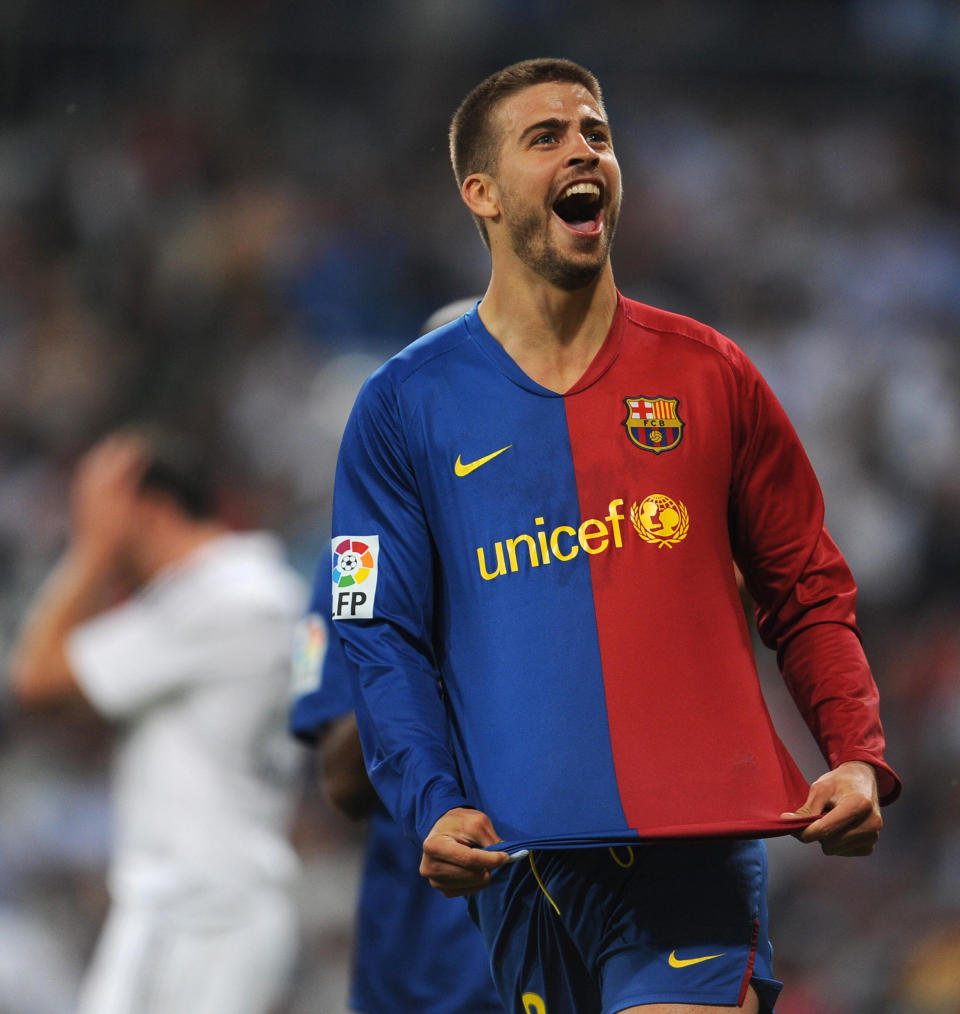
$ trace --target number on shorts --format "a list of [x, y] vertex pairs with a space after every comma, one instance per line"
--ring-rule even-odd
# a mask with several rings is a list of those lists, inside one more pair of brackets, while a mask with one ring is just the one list
[[538, 994], [531, 992], [524, 992], [521, 998], [526, 1014], [546, 1014], [546, 1006], [544, 1001]]

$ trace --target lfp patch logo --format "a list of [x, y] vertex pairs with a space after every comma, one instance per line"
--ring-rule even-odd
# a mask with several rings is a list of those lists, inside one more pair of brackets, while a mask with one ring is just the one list
[[340, 536], [332, 539], [332, 615], [334, 619], [372, 618], [378, 574], [379, 535], [364, 536]]
[[315, 613], [310, 613], [299, 621], [295, 630], [292, 654], [291, 689], [291, 697], [296, 697], [319, 689], [321, 683], [322, 665], [327, 646], [326, 631], [322, 617]]

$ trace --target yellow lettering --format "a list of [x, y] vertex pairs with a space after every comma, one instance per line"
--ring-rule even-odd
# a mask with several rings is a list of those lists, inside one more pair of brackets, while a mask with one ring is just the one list
[[531, 992], [526, 992], [521, 995], [521, 1000], [524, 1006], [525, 1014], [547, 1014], [545, 1002], [538, 994]]
[[[583, 549], [590, 554], [595, 555], [605, 550], [609, 543], [607, 527], [599, 519], [587, 519], [581, 523], [578, 533], [579, 542]], [[598, 539], [602, 540], [598, 545], [592, 546], [589, 541]]]
[[610, 502], [608, 506], [608, 514], [605, 519], [611, 524], [613, 530], [614, 544], [616, 548], [622, 548], [622, 542], [619, 522], [625, 519], [625, 515], [617, 512], [616, 507], [623, 505], [624, 501], [621, 499], [615, 499]]
[[[489, 551], [477, 546], [476, 551], [481, 576], [486, 582], [509, 573], [516, 573], [528, 566], [534, 568], [556, 561], [566, 562], [575, 559], [581, 550], [593, 555], [601, 554], [609, 548], [623, 549], [623, 534], [622, 523], [627, 518], [622, 497], [609, 501], [608, 512], [604, 519], [588, 518], [582, 521], [577, 528], [562, 523], [551, 531], [545, 530], [545, 519], [542, 515], [534, 518], [535, 530], [529, 534], [523, 533], [511, 538], [495, 542]], [[493, 569], [488, 564], [488, 557], [495, 556]], [[519, 549], [525, 547], [525, 554]]]
[[558, 538], [561, 533], [565, 533], [572, 537], [576, 538], [577, 533], [575, 529], [569, 526], [561, 525], [556, 528], [551, 535], [550, 542], [550, 546], [553, 556], [560, 561], [567, 561], [573, 559], [579, 552], [579, 546], [574, 542], [571, 546], [569, 552], [561, 552], [559, 547]]
[[477, 547], [477, 553], [480, 572], [483, 579], [488, 581], [506, 573], [503, 549], [502, 543], [496, 542], [494, 546], [497, 562], [497, 568], [495, 572], [491, 573], [487, 572], [484, 551], [482, 547]]
[[515, 573], [519, 569], [516, 554], [516, 548], [517, 544], [522, 542], [526, 544], [528, 549], [530, 563], [532, 567], [536, 567], [540, 564], [536, 554], [536, 547], [533, 539], [530, 535], [522, 534], [514, 538], [506, 540], [506, 548], [510, 563], [510, 570]]
[[[541, 560], [544, 565], [549, 564], [551, 561], [549, 553], [546, 533], [543, 531], [537, 531], [537, 537], [540, 548]], [[539, 517], [535, 519], [535, 524], [542, 526], [545, 518]]]

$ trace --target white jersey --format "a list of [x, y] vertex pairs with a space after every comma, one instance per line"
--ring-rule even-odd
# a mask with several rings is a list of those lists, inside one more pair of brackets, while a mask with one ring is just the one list
[[286, 835], [299, 750], [285, 732], [292, 630], [304, 607], [304, 586], [283, 558], [278, 540], [264, 533], [221, 535], [160, 574], [130, 600], [76, 628], [67, 644], [68, 657], [78, 682], [93, 706], [120, 726], [121, 737], [114, 763], [115, 838], [109, 885], [115, 901], [176, 910], [189, 921], [224, 922], [241, 899], [261, 888], [289, 885], [298, 873], [297, 859]]

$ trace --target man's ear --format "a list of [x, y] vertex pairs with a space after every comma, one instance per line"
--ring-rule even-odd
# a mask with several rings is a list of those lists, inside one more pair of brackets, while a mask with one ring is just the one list
[[470, 211], [476, 216], [486, 219], [494, 219], [498, 217], [501, 211], [498, 187], [493, 177], [486, 173], [473, 173], [464, 180], [461, 189], [461, 196]]

